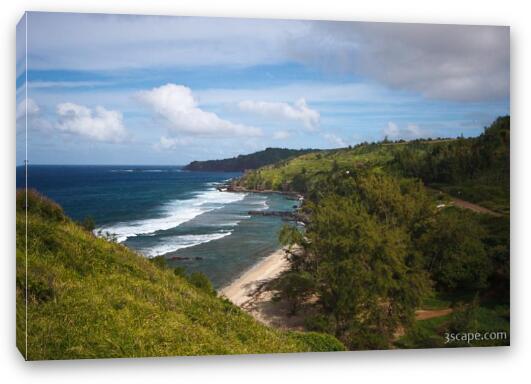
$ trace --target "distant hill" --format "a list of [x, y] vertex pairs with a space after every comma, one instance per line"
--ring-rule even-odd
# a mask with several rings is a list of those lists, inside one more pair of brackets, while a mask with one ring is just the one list
[[237, 182], [243, 187], [254, 189], [295, 191], [305, 193], [336, 170], [353, 171], [357, 169], [371, 169], [404, 177], [418, 178], [428, 185], [444, 191], [456, 197], [462, 198], [499, 212], [509, 213], [510, 183], [510, 116], [498, 117], [479, 137], [447, 139], [420, 139], [407, 142], [395, 142], [363, 143], [353, 147], [319, 151], [321, 152], [303, 154], [278, 163], [262, 167], [251, 172]]
[[282, 148], [266, 148], [265, 150], [246, 155], [239, 155], [239, 156], [227, 159], [202, 161], [194, 161], [184, 167], [185, 170], [194, 171], [210, 171], [233, 172], [242, 172], [246, 170], [250, 170], [255, 169], [278, 162], [282, 160], [312, 152], [316, 152], [319, 150], [313, 149], [303, 149], [299, 150]]

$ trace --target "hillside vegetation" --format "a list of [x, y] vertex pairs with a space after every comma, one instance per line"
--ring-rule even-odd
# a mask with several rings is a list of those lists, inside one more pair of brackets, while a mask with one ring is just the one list
[[509, 208], [510, 146], [510, 118], [506, 116], [499, 118], [478, 137], [441, 140], [416, 140], [408, 142], [395, 142], [363, 143], [353, 147], [309, 153], [279, 162], [247, 173], [238, 183], [242, 186], [250, 189], [277, 190], [305, 192], [315, 189], [315, 185], [328, 177], [330, 172], [344, 171], [369, 170], [376, 173], [384, 173], [401, 177], [421, 179], [425, 184], [441, 189], [450, 194], [473, 202], [506, 214]]
[[[140, 256], [123, 246], [94, 237], [90, 232], [66, 217], [58, 205], [33, 191], [28, 191], [28, 252], [26, 265], [25, 244], [25, 191], [17, 191], [17, 269], [16, 290], [17, 312], [17, 347], [30, 360], [221, 354], [236, 354], [343, 350], [343, 345], [330, 335], [314, 333], [284, 332], [266, 327], [227, 301], [217, 298], [204, 276], [186, 276], [179, 270], [174, 271], [168, 268], [158, 259], [151, 261]], [[27, 329], [25, 314], [26, 287], [28, 296]], [[27, 331], [27, 352], [25, 341]]]
[[[506, 338], [484, 341], [475, 345], [507, 345], [509, 341], [509, 227], [509, 116], [498, 119], [477, 138], [447, 140], [362, 144], [355, 147], [307, 154], [247, 173], [233, 184], [247, 189], [295, 191], [305, 196], [299, 217], [305, 221], [304, 229], [286, 224], [280, 234], [281, 243], [298, 251], [290, 252], [291, 268], [272, 284], [280, 299], [288, 300], [294, 313], [305, 307], [307, 329], [333, 334], [350, 349], [379, 349], [397, 346], [408, 348], [465, 346], [461, 343], [445, 344], [444, 333], [504, 331]], [[451, 199], [444, 193], [425, 188], [425, 183], [498, 210], [498, 214], [481, 214], [451, 206]], [[451, 313], [445, 319], [415, 322], [415, 311], [435, 303]], [[400, 341], [395, 337], [402, 332], [406, 333]]]
[[415, 143], [406, 146], [401, 150], [395, 151], [390, 167], [406, 177], [416, 177], [422, 179], [425, 183], [443, 190], [453, 195], [503, 213], [509, 213], [510, 185], [510, 120], [509, 116], [497, 118], [479, 137], [466, 139], [461, 138], [454, 141], [433, 144]]
[[211, 171], [234, 172], [241, 172], [248, 170], [256, 169], [263, 166], [273, 164], [279, 161], [303, 154], [316, 151], [318, 150], [306, 149], [299, 150], [280, 148], [266, 148], [265, 150], [246, 155], [239, 155], [239, 156], [227, 159], [202, 161], [194, 161], [184, 167], [185, 170], [194, 171]]

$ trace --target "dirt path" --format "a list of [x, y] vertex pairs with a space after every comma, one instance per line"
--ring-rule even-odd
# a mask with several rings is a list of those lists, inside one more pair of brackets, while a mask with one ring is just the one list
[[[426, 320], [440, 317], [445, 316], [453, 312], [453, 308], [446, 308], [444, 309], [428, 310], [424, 310], [420, 309], [415, 311], [415, 320], [417, 321], [422, 320]], [[393, 336], [395, 341], [406, 334], [404, 327], [399, 327]]]
[[473, 203], [457, 198], [450, 196], [450, 197], [452, 204], [461, 208], [468, 209], [478, 213], [488, 214], [499, 217], [502, 216], [500, 213], [493, 211], [489, 209]]
[[415, 319], [418, 320], [425, 320], [433, 318], [445, 316], [453, 312], [452, 308], [445, 308], [447, 309], [427, 310], [417, 310], [415, 313]]
[[454, 197], [445, 192], [438, 189], [426, 186], [426, 188], [430, 189], [439, 193], [443, 194], [450, 199], [450, 204], [461, 208], [470, 210], [477, 213], [488, 214], [499, 217], [503, 215], [499, 213], [484, 207], [471, 202]]

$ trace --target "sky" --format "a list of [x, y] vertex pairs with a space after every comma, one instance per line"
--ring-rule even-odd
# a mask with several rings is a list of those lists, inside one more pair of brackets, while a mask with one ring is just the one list
[[27, 125], [27, 158], [30, 164], [186, 164], [191, 161], [231, 157], [273, 147], [302, 148], [337, 148], [368, 141], [437, 137], [478, 136], [497, 116], [509, 114], [510, 48], [508, 27], [288, 20], [181, 17], [30, 12], [25, 15], [17, 27], [17, 122], [17, 164], [24, 163]]

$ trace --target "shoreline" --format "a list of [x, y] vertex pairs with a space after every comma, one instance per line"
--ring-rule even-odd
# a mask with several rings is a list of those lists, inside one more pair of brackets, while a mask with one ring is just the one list
[[254, 300], [254, 295], [258, 288], [264, 283], [276, 277], [289, 268], [289, 262], [286, 257], [286, 251], [282, 248], [280, 248], [270, 254], [246, 271], [236, 279], [229, 284], [218, 291], [219, 295], [226, 298], [234, 304], [244, 309], [248, 304]]
[[248, 193], [271, 194], [277, 194], [286, 196], [290, 198], [298, 200], [305, 197], [303, 194], [296, 191], [286, 191], [270, 189], [250, 189], [234, 183], [242, 177], [232, 178], [228, 180], [228, 181], [217, 187], [216, 187], [218, 191], [222, 192], [243, 193]]

